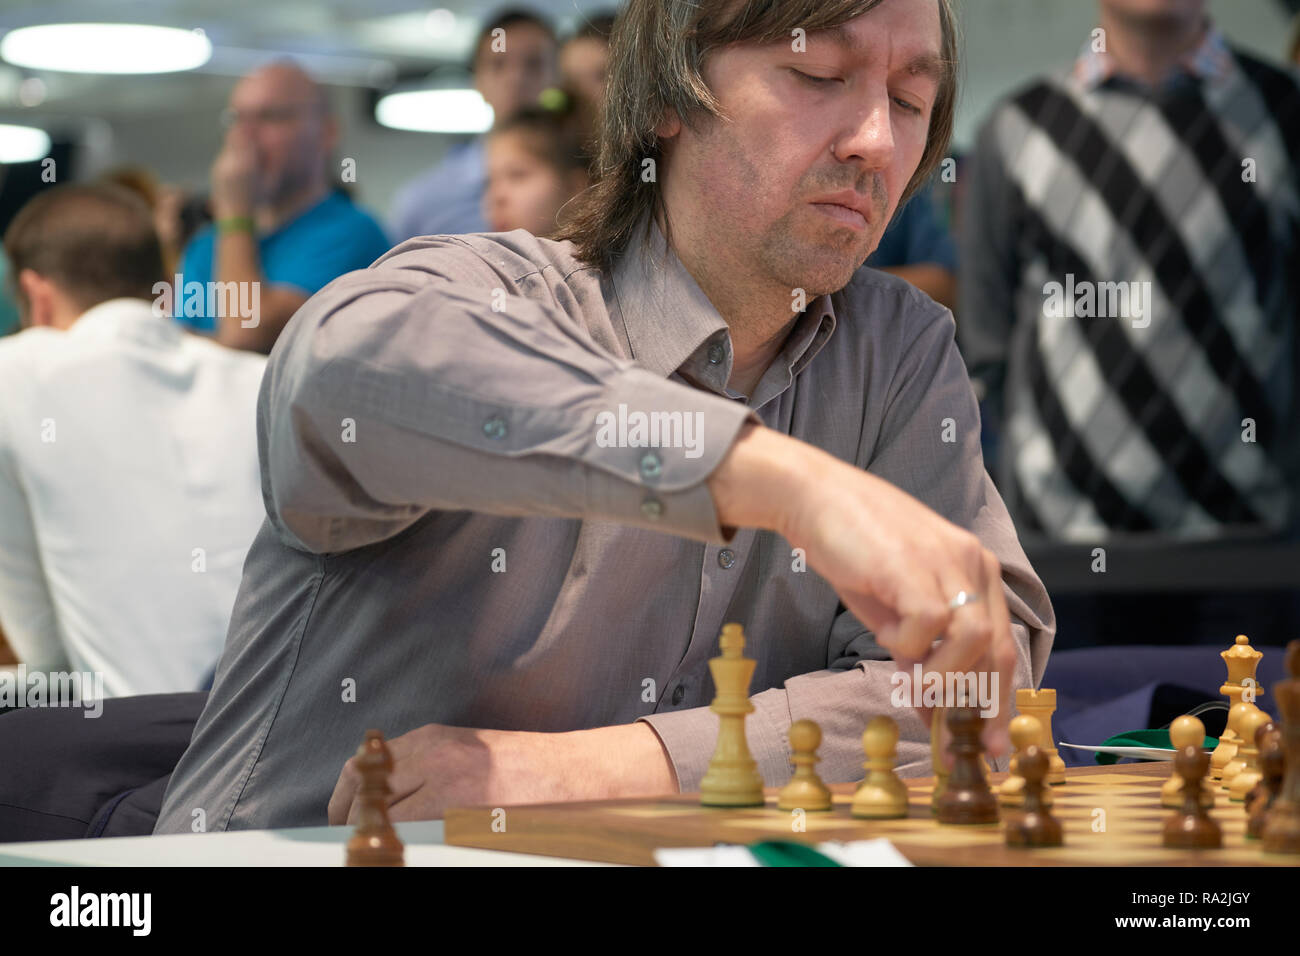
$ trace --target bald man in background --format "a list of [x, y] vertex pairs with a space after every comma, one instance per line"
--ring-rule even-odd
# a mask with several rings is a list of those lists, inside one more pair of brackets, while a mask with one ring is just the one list
[[[176, 291], [176, 319], [232, 347], [268, 352], [289, 318], [309, 297], [339, 275], [367, 266], [390, 248], [387, 238], [377, 221], [334, 187], [330, 158], [339, 134], [324, 91], [312, 78], [291, 62], [275, 62], [244, 77], [235, 87], [223, 117], [228, 133], [211, 169], [211, 207], [214, 225], [197, 234], [184, 253], [180, 272], [185, 287]], [[220, 287], [217, 296], [207, 294], [210, 282], [239, 284]]]

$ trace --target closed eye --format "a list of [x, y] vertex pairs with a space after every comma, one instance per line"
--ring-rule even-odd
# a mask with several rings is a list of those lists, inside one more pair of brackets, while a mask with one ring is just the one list
[[824, 86], [828, 84], [840, 82], [839, 78], [833, 77], [820, 77], [804, 73], [801, 71], [791, 68], [791, 72], [809, 84], [815, 86]]

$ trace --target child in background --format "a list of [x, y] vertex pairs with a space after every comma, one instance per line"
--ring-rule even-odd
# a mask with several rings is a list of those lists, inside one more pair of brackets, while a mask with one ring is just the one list
[[589, 170], [592, 158], [591, 109], [586, 101], [560, 90], [549, 90], [543, 97], [543, 106], [527, 107], [492, 131], [486, 139], [487, 186], [484, 198], [484, 215], [493, 231], [508, 231], [521, 228], [539, 237], [546, 237], [558, 230], [557, 216], [565, 203], [589, 186]]

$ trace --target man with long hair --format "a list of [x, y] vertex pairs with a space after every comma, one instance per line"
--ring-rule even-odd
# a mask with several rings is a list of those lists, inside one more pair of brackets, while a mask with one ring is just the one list
[[1012, 692], [1040, 680], [1055, 628], [1049, 600], [981, 463], [976, 400], [956, 349], [951, 314], [899, 279], [861, 267], [897, 207], [944, 157], [953, 120], [957, 44], [948, 0], [630, 0], [614, 28], [596, 184], [575, 200], [560, 241], [519, 232], [416, 239], [315, 297], [291, 322], [268, 370], [258, 415], [268, 518], [252, 548], [211, 698], [170, 784], [156, 832], [187, 832], [200, 808], [210, 830], [310, 824], [353, 817], [359, 777], [349, 757], [369, 726], [392, 736], [394, 817], [435, 818], [447, 807], [697, 790], [715, 743], [708, 665], [724, 622], [742, 622], [755, 668], [747, 735], [768, 784], [788, 778], [787, 730], [796, 718], [821, 724], [823, 777], [860, 779], [862, 727], [878, 712], [898, 719], [903, 774], [929, 771], [927, 713], [893, 694], [897, 668], [976, 675], [992, 689], [984, 737], [1003, 756]]

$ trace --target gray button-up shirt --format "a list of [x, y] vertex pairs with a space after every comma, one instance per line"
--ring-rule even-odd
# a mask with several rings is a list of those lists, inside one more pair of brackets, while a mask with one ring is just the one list
[[[721, 528], [705, 482], [750, 417], [872, 471], [974, 533], [1000, 558], [1019, 654], [1016, 686], [1038, 686], [1053, 639], [1053, 612], [981, 461], [977, 405], [955, 342], [952, 315], [906, 283], [864, 267], [843, 290], [812, 299], [750, 397], [727, 390], [733, 357], [727, 325], [653, 226], [634, 240], [609, 276], [573, 258], [571, 245], [514, 233], [419, 238], [399, 246], [369, 269], [342, 276], [311, 299], [290, 322], [271, 356], [259, 402], [258, 427], [267, 519], [250, 551], [212, 696], [169, 785], [157, 832], [188, 832], [201, 817], [207, 830], [321, 824], [340, 769], [371, 726], [393, 737], [428, 723], [563, 732], [645, 719], [660, 735], [684, 791], [698, 789], [716, 740], [709, 661], [724, 622], [742, 622], [755, 669], [746, 734], [769, 786], [789, 778], [787, 732], [792, 719], [811, 718], [823, 727], [821, 774], [831, 782], [862, 778], [861, 733], [871, 716], [888, 712], [901, 722], [900, 773], [928, 771], [928, 733], [914, 711], [892, 707], [889, 657], [789, 543], [775, 532]], [[648, 447], [635, 413], [683, 413], [661, 421], [657, 447]]]

